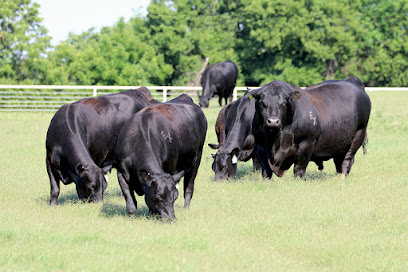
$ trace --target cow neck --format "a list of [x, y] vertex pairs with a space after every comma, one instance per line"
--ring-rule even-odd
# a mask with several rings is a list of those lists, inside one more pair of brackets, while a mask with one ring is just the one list
[[[234, 149], [242, 150], [248, 133], [251, 133], [251, 121], [247, 122], [247, 120], [242, 120], [243, 117], [245, 117], [246, 110], [245, 104], [243, 100], [241, 100], [237, 107], [236, 113], [234, 120], [233, 125], [223, 145], [222, 153], [231, 154]], [[230, 111], [229, 113], [231, 113], [231, 109]]]
[[65, 133], [70, 134], [68, 138], [69, 138], [70, 144], [63, 145], [63, 149], [66, 149], [63, 154], [70, 154], [66, 156], [66, 157], [70, 164], [75, 166], [79, 164], [85, 167], [92, 166], [97, 166], [94, 162], [92, 158], [88, 149], [87, 144], [88, 140], [86, 136], [87, 135], [86, 126], [81, 125], [79, 124], [83, 124], [77, 120], [72, 108], [72, 103], [67, 107], [66, 114], [66, 123], [68, 127], [68, 131]]
[[71, 155], [65, 157], [70, 161], [70, 165], [81, 165], [85, 167], [98, 167], [93, 160], [89, 152], [89, 151], [82, 141], [73, 141], [70, 149], [66, 151]]
[[142, 148], [138, 150], [137, 154], [143, 155], [143, 159], [137, 158], [133, 163], [137, 171], [142, 169], [153, 175], [153, 174], [156, 175], [165, 174], [165, 173], [162, 168], [160, 161], [159, 155], [154, 152], [153, 151], [151, 146], [143, 146]]
[[276, 130], [272, 131], [265, 131], [266, 137], [267, 146], [271, 146], [274, 147], [276, 145], [280, 146], [279, 145], [279, 140], [282, 134], [282, 130]]
[[[210, 75], [212, 73], [208, 73], [206, 76], [205, 83], [205, 87], [204, 85], [202, 97], [207, 98], [211, 98], [211, 92]], [[206, 91], [207, 89], [207, 93]]]

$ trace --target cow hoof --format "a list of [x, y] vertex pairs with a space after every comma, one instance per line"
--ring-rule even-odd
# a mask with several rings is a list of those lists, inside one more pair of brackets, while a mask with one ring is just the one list
[[127, 211], [129, 216], [135, 215], [137, 209], [134, 205], [133, 207], [127, 207]]

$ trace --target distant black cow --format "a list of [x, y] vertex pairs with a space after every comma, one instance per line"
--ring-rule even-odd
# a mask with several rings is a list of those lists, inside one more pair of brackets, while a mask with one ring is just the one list
[[256, 100], [256, 112], [253, 127], [256, 144], [256, 154], [262, 166], [264, 177], [272, 177], [272, 172], [281, 177], [292, 164], [294, 164], [294, 174], [300, 177], [304, 176], [309, 161], [314, 161], [322, 168], [322, 162], [333, 158], [337, 173], [341, 173], [343, 178], [349, 173], [354, 160], [355, 154], [360, 146], [365, 143], [367, 126], [370, 114], [371, 106], [370, 100], [364, 89], [362, 82], [356, 76], [345, 80], [324, 82], [308, 88], [304, 90], [281, 81], [275, 81], [265, 85], [259, 89], [251, 91]]
[[209, 144], [210, 147], [214, 149], [218, 149], [217, 153], [213, 155], [214, 161], [212, 165], [212, 168], [215, 173], [215, 180], [226, 179], [235, 177], [237, 169], [237, 164], [238, 160], [243, 161], [248, 161], [249, 159], [253, 159], [254, 170], [260, 169], [260, 166], [257, 161], [254, 150], [254, 137], [252, 133], [252, 123], [255, 112], [255, 101], [250, 99], [248, 94], [246, 94], [234, 102], [224, 107], [219, 114], [216, 123], [216, 132], [219, 143], [218, 145], [213, 144]]
[[228, 60], [223, 62], [216, 63], [208, 67], [204, 72], [201, 79], [201, 84], [203, 91], [202, 95], [198, 94], [200, 100], [199, 103], [200, 107], [208, 107], [210, 99], [215, 95], [219, 95], [219, 105], [222, 106], [222, 98], [226, 99], [225, 100], [225, 104], [227, 104], [227, 97], [231, 103], [232, 99], [232, 94], [235, 87], [238, 74], [238, 69], [236, 65], [232, 61]]
[[75, 182], [79, 199], [97, 202], [103, 199], [103, 191], [108, 187], [104, 176], [112, 167], [116, 142], [122, 126], [134, 113], [147, 106], [151, 97], [149, 90], [144, 87], [135, 90], [130, 90], [119, 93], [92, 98], [86, 98], [73, 103], [62, 106], [55, 114], [48, 129], [46, 141], [46, 164], [51, 186], [50, 199], [50, 205], [56, 205], [60, 190], [60, 180], [65, 184]]
[[163, 219], [175, 219], [174, 202], [178, 196], [177, 184], [184, 174], [184, 194], [185, 202], [184, 207], [188, 209], [194, 190], [194, 182], [201, 159], [207, 128], [207, 121], [202, 111], [188, 95], [184, 94], [166, 103], [157, 103], [142, 110], [133, 116], [125, 125], [120, 134], [116, 150], [118, 177], [119, 182], [126, 201], [126, 207], [129, 214], [134, 214], [137, 208], [137, 204], [134, 194], [134, 190], [140, 196], [145, 194], [145, 201], [149, 208], [149, 213], [158, 215]]

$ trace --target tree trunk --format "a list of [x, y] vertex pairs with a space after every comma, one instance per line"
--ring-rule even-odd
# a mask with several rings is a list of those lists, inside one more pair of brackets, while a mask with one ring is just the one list
[[203, 66], [199, 72], [196, 76], [193, 83], [193, 86], [200, 86], [200, 82], [203, 71], [204, 72], [208, 65], [209, 60], [209, 56], [206, 57], [206, 58]]

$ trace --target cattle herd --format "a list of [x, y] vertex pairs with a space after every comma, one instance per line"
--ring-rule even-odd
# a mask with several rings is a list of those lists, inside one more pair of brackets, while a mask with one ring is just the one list
[[[175, 220], [174, 203], [178, 196], [178, 184], [183, 176], [184, 207], [188, 208], [194, 192], [194, 183], [200, 163], [207, 130], [207, 120], [202, 110], [186, 93], [163, 104], [154, 99], [146, 87], [93, 98], [87, 98], [63, 106], [56, 112], [49, 125], [46, 141], [46, 165], [50, 183], [50, 205], [56, 205], [60, 190], [60, 180], [64, 184], [75, 183], [78, 196], [81, 200], [95, 202], [101, 201], [107, 185], [106, 174], [116, 167], [119, 184], [126, 202], [126, 209], [129, 214], [135, 214], [137, 207], [135, 192], [140, 196], [144, 195], [151, 216], [156, 216], [164, 220]], [[200, 97], [200, 107], [207, 107], [211, 96], [219, 95], [219, 104], [225, 98], [226, 105], [220, 110], [215, 126], [218, 143], [208, 145], [213, 149], [217, 149], [212, 166], [216, 180], [233, 178], [236, 174], [238, 161], [248, 161], [252, 158], [254, 171], [261, 170], [264, 178], [271, 178], [273, 174], [281, 178], [293, 164], [294, 176], [303, 177], [309, 162], [313, 161], [321, 171], [325, 160], [333, 159], [337, 173], [344, 179], [350, 171], [357, 150], [367, 142], [367, 126], [371, 109], [371, 102], [360, 79], [352, 76], [342, 80], [330, 80], [303, 89], [282, 81], [274, 81], [258, 89], [250, 90], [236, 101], [231, 102], [232, 91], [235, 86], [238, 72], [235, 64], [229, 61], [212, 65], [204, 72], [202, 81], [203, 93]]]

